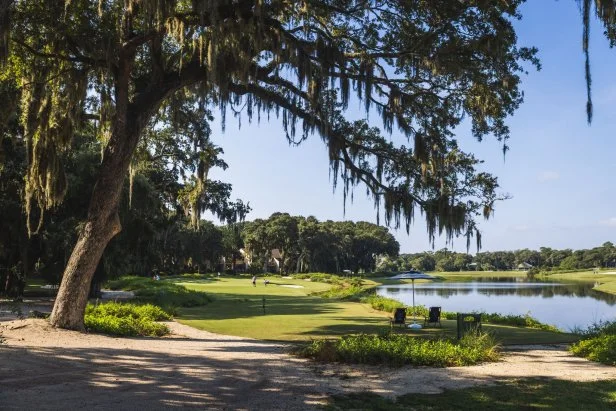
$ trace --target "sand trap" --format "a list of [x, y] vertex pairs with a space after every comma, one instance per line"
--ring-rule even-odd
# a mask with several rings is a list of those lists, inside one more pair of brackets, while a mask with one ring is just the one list
[[304, 286], [298, 285], [279, 284], [278, 286], [283, 287], [290, 288], [294, 288], [298, 289], [300, 288], [304, 288]]

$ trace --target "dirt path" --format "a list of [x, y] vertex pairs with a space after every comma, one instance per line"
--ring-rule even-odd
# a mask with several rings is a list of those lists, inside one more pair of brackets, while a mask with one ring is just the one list
[[24, 409], [65, 409], [70, 404], [70, 409], [146, 409], [150, 410], [186, 407], [205, 409], [313, 409], [324, 403], [330, 394], [369, 391], [391, 397], [411, 392], [438, 393], [445, 389], [462, 388], [520, 377], [544, 377], [580, 381], [616, 379], [616, 367], [603, 366], [570, 356], [562, 347], [523, 347], [506, 353], [504, 362], [477, 366], [441, 369], [422, 367], [407, 367], [395, 370], [364, 366], [319, 366], [286, 354], [284, 345], [209, 333], [173, 322], [168, 323], [174, 333], [171, 337], [158, 339], [140, 338], [118, 338], [53, 329], [45, 320], [0, 321], [0, 333], [5, 341], [0, 346], [0, 408], [9, 410]]

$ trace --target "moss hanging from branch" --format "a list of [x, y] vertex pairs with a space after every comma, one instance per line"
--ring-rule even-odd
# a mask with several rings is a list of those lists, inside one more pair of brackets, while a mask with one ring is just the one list
[[[40, 68], [32, 72], [29, 77], [23, 80], [22, 92], [23, 106], [22, 123], [28, 148], [28, 168], [25, 187], [25, 196], [28, 230], [30, 234], [37, 233], [43, 223], [44, 211], [56, 206], [62, 201], [67, 189], [66, 180], [61, 157], [65, 150], [69, 149], [76, 124], [80, 121], [80, 116], [83, 111], [82, 105], [86, 96], [86, 79], [84, 73], [64, 63], [50, 69]], [[39, 208], [40, 214], [37, 226], [33, 229], [30, 220], [34, 205]]]
[[[457, 153], [453, 131], [466, 117], [472, 124], [471, 134], [479, 140], [490, 133], [505, 145], [509, 133], [504, 120], [521, 104], [522, 95], [518, 88], [524, 60], [536, 64], [535, 49], [519, 47], [511, 22], [522, 0], [486, 2], [456, 2], [437, 0], [429, 2], [331, 1], [313, 0], [304, 2], [252, 0], [185, 1], [171, 0], [100, 0], [96, 2], [73, 0], [56, 5], [36, 0], [18, 3], [13, 10], [18, 18], [13, 35], [24, 65], [31, 67], [34, 61], [48, 62], [49, 78], [60, 73], [56, 66], [84, 72], [95, 102], [88, 107], [99, 116], [97, 127], [101, 140], [106, 141], [113, 131], [116, 118], [116, 83], [119, 67], [130, 68], [128, 105], [132, 114], [128, 121], [143, 121], [145, 106], [151, 113], [177, 90], [193, 86], [219, 108], [223, 128], [228, 107], [241, 119], [245, 114], [249, 121], [279, 116], [289, 143], [298, 144], [317, 132], [327, 146], [333, 185], [341, 187], [345, 201], [353, 198], [353, 189], [362, 184], [374, 199], [378, 219], [384, 210], [385, 222], [408, 229], [416, 211], [423, 212], [431, 236], [441, 232], [448, 237], [471, 234], [475, 219], [493, 208], [498, 184], [478, 177], [473, 156]], [[366, 114], [380, 116], [380, 130], [375, 131], [364, 122], [348, 122], [343, 116], [353, 92]], [[32, 178], [33, 196], [42, 205], [54, 204], [59, 195], [42, 193], [47, 181]], [[37, 143], [36, 153], [55, 150], [60, 154], [66, 145], [58, 135]], [[57, 175], [55, 158], [50, 154], [50, 164], [39, 163], [33, 175], [48, 167], [52, 179]], [[46, 110], [59, 105], [52, 100], [44, 101]], [[61, 185], [51, 186], [50, 190], [61, 193]], [[71, 74], [62, 75], [64, 84], [71, 80]], [[41, 135], [51, 135], [39, 126]], [[401, 144], [408, 140], [412, 150]]]

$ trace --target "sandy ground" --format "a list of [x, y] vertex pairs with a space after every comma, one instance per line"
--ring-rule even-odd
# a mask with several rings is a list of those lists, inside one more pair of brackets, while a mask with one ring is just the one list
[[543, 377], [579, 381], [612, 379], [616, 382], [616, 367], [603, 366], [569, 355], [563, 346], [517, 347], [505, 353], [503, 362], [469, 367], [446, 368], [408, 367], [393, 369], [365, 366], [320, 365], [288, 355], [286, 345], [208, 333], [174, 322], [168, 323], [173, 333], [169, 338], [119, 338], [54, 329], [43, 319], [0, 321], [0, 406], [2, 410], [88, 409], [143, 409], [154, 410], [185, 407], [203, 409], [313, 409], [324, 403], [329, 395], [367, 391], [390, 397], [408, 393], [438, 393], [444, 390], [491, 384], [513, 378]]

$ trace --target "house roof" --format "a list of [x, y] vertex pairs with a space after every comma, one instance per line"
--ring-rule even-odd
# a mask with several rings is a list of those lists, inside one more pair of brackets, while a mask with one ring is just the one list
[[279, 250], [280, 249], [272, 249], [271, 252], [271, 257], [274, 258], [278, 259], [282, 258], [282, 256]]

